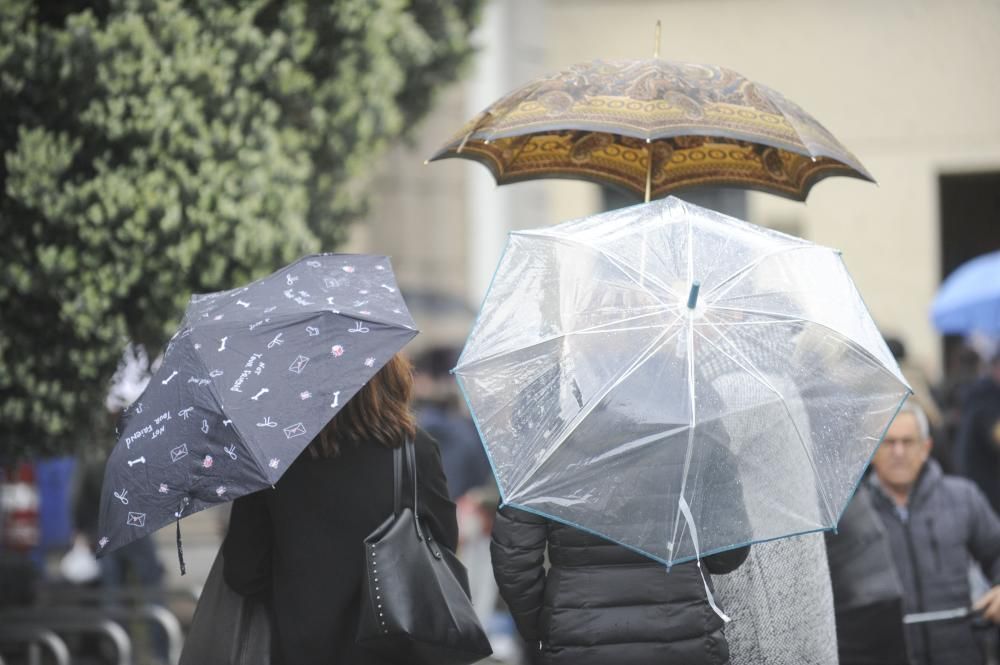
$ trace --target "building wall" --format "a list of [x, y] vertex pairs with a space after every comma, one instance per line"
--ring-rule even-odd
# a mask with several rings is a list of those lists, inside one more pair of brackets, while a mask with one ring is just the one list
[[912, 355], [934, 372], [939, 369], [940, 343], [928, 319], [928, 307], [941, 278], [937, 179], [940, 174], [1000, 169], [1000, 43], [1000, 3], [995, 0], [850, 0], [834, 3], [817, 0], [698, 0], [653, 1], [548, 0], [550, 67], [555, 68], [596, 58], [650, 58], [656, 19], [662, 20], [661, 58], [724, 65], [778, 90], [810, 112], [856, 154], [878, 181], [878, 186], [845, 178], [830, 178], [816, 185], [805, 204], [758, 193], [750, 193], [748, 220], [798, 233], [810, 240], [840, 249], [876, 321], [886, 332], [902, 335]]
[[464, 306], [464, 312], [455, 307], [427, 309], [408, 300], [421, 333], [409, 347], [415, 351], [432, 344], [462, 345], [501, 254], [509, 229], [539, 226], [549, 220], [544, 183], [526, 183], [498, 189], [486, 168], [468, 161], [454, 159], [424, 164], [426, 160], [480, 110], [525, 81], [545, 73], [545, 3], [532, 0], [506, 0], [487, 4], [482, 25], [473, 39], [478, 53], [463, 82], [442, 93], [434, 110], [415, 131], [413, 142], [393, 148], [374, 178], [377, 194], [366, 222], [356, 227], [347, 251], [376, 251], [391, 255], [403, 292], [432, 293]]

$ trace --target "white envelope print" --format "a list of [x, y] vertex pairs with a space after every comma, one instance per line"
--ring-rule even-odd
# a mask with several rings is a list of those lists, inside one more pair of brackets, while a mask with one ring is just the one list
[[186, 444], [182, 444], [174, 448], [170, 451], [171, 461], [176, 462], [184, 457], [188, 455], [188, 450]]
[[289, 371], [300, 374], [308, 363], [310, 358], [300, 355], [299, 354], [289, 367]]
[[140, 527], [144, 527], [145, 523], [146, 514], [144, 513], [128, 512], [127, 525], [131, 526]]
[[306, 430], [303, 424], [301, 422], [294, 425], [286, 427], [283, 430], [287, 438], [289, 439], [306, 434]]

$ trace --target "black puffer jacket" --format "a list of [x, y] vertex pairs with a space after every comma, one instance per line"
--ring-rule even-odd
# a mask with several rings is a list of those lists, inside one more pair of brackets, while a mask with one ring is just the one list
[[[723, 631], [723, 622], [710, 607], [697, 566], [691, 563], [675, 565], [669, 573], [658, 563], [614, 543], [516, 509], [502, 508], [497, 515], [491, 548], [494, 572], [503, 598], [509, 607], [522, 636], [530, 646], [540, 646], [537, 662], [552, 665], [724, 664], [729, 662], [729, 654]], [[705, 558], [703, 564], [714, 574], [725, 574], [737, 568], [747, 557], [749, 546]], [[543, 564], [547, 546], [550, 568], [546, 571]]]

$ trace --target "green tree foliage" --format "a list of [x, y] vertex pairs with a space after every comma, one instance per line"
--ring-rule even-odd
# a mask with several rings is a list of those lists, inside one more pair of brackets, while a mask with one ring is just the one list
[[86, 443], [124, 346], [129, 339], [158, 350], [177, 322], [190, 293], [219, 290], [252, 279], [309, 252], [333, 249], [344, 236], [346, 225], [363, 211], [364, 195], [353, 184], [390, 140], [402, 135], [429, 109], [434, 91], [453, 79], [470, 51], [468, 38], [481, 0], [271, 0], [108, 0], [97, 2], [3, 0], [0, 4], [0, 454], [65, 451]]

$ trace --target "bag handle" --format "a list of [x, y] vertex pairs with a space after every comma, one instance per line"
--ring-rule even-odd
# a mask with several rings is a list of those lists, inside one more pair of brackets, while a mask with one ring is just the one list
[[401, 511], [402, 481], [402, 469], [401, 448], [397, 447], [393, 452], [393, 516], [398, 517]]
[[415, 447], [412, 439], [407, 439], [405, 444], [406, 450], [406, 456], [412, 471], [413, 501], [413, 505], [414, 515], [416, 516], [418, 512], [417, 470]]
[[411, 474], [413, 489], [413, 521], [418, 540], [424, 541], [425, 537], [418, 518], [418, 496], [416, 458], [414, 443], [411, 439], [407, 439], [404, 445], [394, 449], [393, 465], [394, 479], [394, 516], [399, 516], [401, 509], [402, 485], [402, 466], [408, 466]]

